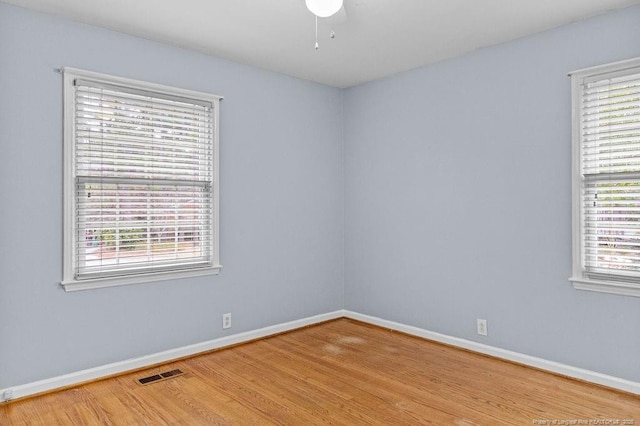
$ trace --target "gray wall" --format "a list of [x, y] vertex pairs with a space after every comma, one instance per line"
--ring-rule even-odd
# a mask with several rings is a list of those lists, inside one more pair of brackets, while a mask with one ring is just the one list
[[[341, 309], [343, 305], [343, 165], [341, 91], [164, 45], [52, 17], [0, 3], [0, 388], [12, 386], [240, 332]], [[223, 95], [221, 107], [221, 263], [225, 266], [219, 276], [161, 282], [71, 293], [65, 293], [59, 286], [62, 274], [62, 79], [53, 68], [69, 66]], [[220, 318], [223, 312], [233, 313], [233, 327], [223, 333]]]
[[[566, 74], [575, 69], [640, 56], [640, 7], [634, 7], [473, 53], [455, 59], [345, 90], [346, 279], [345, 305], [347, 309], [499, 347], [640, 382], [640, 299], [573, 290], [568, 278], [571, 274], [570, 121], [570, 81]], [[488, 319], [489, 336], [484, 338], [475, 333], [475, 318]]]

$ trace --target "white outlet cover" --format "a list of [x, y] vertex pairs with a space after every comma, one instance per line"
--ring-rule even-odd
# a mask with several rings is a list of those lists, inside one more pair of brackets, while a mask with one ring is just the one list
[[222, 325], [223, 329], [227, 329], [231, 327], [231, 313], [225, 313], [227, 314], [223, 314], [223, 318]]
[[477, 333], [480, 335], [488, 336], [488, 332], [487, 321], [483, 319], [478, 319], [477, 322]]

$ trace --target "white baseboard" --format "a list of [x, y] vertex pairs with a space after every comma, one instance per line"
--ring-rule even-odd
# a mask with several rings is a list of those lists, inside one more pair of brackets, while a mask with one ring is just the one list
[[132, 359], [84, 370], [26, 384], [0, 389], [0, 402], [29, 396], [106, 377], [171, 361], [181, 358], [269, 336], [334, 319], [345, 317], [416, 336], [522, 364], [570, 377], [640, 395], [640, 383], [627, 380], [539, 358], [498, 348], [464, 339], [454, 337], [383, 319], [346, 310], [340, 310], [328, 313], [211, 340]]
[[640, 383], [612, 376], [551, 361], [467, 340], [450, 336], [371, 316], [345, 310], [343, 316], [356, 320], [431, 340], [499, 358], [533, 367], [577, 379], [613, 388], [640, 395]]
[[175, 360], [180, 358], [253, 340], [338, 318], [343, 317], [345, 313], [341, 310], [328, 313], [241, 333], [236, 334], [182, 347], [140, 357], [75, 372], [51, 378], [0, 390], [0, 403], [10, 400], [37, 394], [102, 378]]

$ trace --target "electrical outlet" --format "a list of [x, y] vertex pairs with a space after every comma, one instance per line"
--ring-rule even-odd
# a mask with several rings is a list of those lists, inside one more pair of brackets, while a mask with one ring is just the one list
[[231, 313], [227, 313], [222, 315], [222, 327], [223, 329], [227, 329], [231, 327]]
[[483, 319], [477, 319], [477, 332], [479, 335], [488, 336], [487, 320]]

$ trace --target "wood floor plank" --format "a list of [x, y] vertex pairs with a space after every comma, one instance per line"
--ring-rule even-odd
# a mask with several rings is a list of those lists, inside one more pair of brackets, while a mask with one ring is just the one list
[[[640, 397], [571, 379], [347, 319], [340, 319], [250, 343], [190, 358], [53, 393], [0, 405], [0, 425], [201, 425], [414, 425], [418, 424], [455, 425], [529, 425], [544, 422], [555, 423], [640, 425]], [[140, 378], [178, 368], [186, 374], [143, 386], [135, 381]]]

